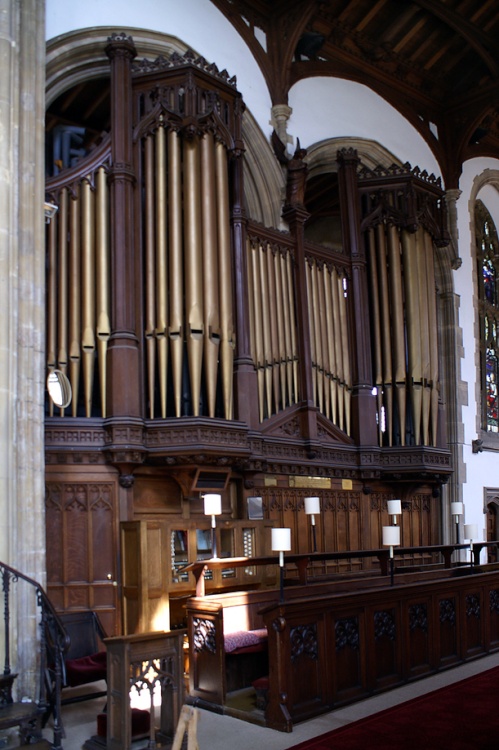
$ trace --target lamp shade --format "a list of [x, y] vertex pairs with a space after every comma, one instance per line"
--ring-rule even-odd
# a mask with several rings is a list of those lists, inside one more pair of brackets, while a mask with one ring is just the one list
[[271, 545], [273, 551], [287, 551], [291, 550], [291, 529], [287, 528], [271, 528]]
[[452, 515], [462, 515], [464, 511], [463, 504], [462, 502], [451, 502], [450, 507], [451, 516]]
[[400, 526], [386, 526], [382, 528], [383, 536], [383, 546], [400, 546]]
[[395, 499], [391, 500], [388, 500], [387, 503], [388, 509], [388, 513], [391, 515], [401, 515], [402, 512], [401, 501], [400, 499]]
[[477, 524], [465, 524], [464, 527], [464, 538], [470, 540], [477, 539], [478, 537], [478, 528]]
[[305, 513], [309, 515], [312, 514], [320, 514], [320, 501], [319, 497], [307, 497], [304, 499], [305, 505]]
[[222, 511], [221, 504], [221, 494], [205, 494], [204, 497], [204, 511], [205, 515], [220, 515]]

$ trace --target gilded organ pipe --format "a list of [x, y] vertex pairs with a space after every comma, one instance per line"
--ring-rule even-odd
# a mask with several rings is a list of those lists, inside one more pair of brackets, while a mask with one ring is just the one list
[[[337, 425], [342, 430], [344, 429], [345, 419], [345, 410], [344, 412], [345, 397], [344, 393], [345, 387], [344, 355], [342, 337], [340, 328], [334, 338], [335, 344], [336, 373], [337, 379], [337, 396], [338, 416]], [[333, 307], [333, 312], [334, 320], [339, 322], [338, 329], [341, 324], [340, 299], [340, 289], [339, 284], [340, 278], [335, 268], [331, 276], [331, 292]]]
[[[57, 356], [56, 352], [57, 346], [57, 238], [57, 224], [59, 220], [54, 218], [48, 226], [48, 267], [47, 290], [47, 368], [49, 372], [57, 368]], [[51, 399], [49, 399], [50, 416], [53, 412], [53, 404]]]
[[402, 243], [404, 263], [405, 296], [407, 323], [408, 355], [408, 375], [410, 388], [413, 417], [415, 443], [419, 446], [421, 437], [422, 395], [421, 336], [419, 322], [422, 313], [420, 309], [419, 278], [417, 257], [418, 249], [416, 237], [413, 233], [405, 231], [402, 234]]
[[280, 253], [279, 260], [279, 266], [281, 274], [281, 285], [283, 296], [283, 309], [284, 331], [286, 358], [286, 380], [289, 403], [293, 403], [296, 398], [295, 381], [295, 365], [293, 357], [292, 321], [294, 321], [293, 311], [292, 290], [290, 286], [288, 272], [288, 264], [289, 252], [285, 251]]
[[265, 390], [265, 371], [264, 352], [263, 329], [263, 321], [261, 281], [259, 270], [259, 243], [251, 243], [251, 274], [253, 281], [253, 300], [254, 322], [254, 358], [257, 371], [257, 377], [259, 400], [259, 411], [260, 421], [262, 422], [264, 418]]
[[274, 410], [276, 414], [280, 409], [280, 390], [279, 367], [279, 343], [277, 323], [277, 306], [276, 287], [274, 269], [274, 255], [273, 248], [267, 244], [266, 261], [266, 271], [268, 279], [269, 295], [269, 309], [270, 325], [271, 347], [271, 358], [272, 380]]
[[169, 130], [168, 135], [168, 196], [169, 277], [170, 281], [169, 297], [170, 305], [169, 335], [172, 370], [175, 416], [181, 417], [183, 356], [184, 346], [183, 340], [184, 324], [183, 296], [184, 282], [182, 250], [182, 201], [181, 144], [179, 136], [175, 130]]
[[156, 244], [156, 334], [158, 360], [161, 415], [164, 419], [167, 414], [167, 388], [168, 354], [167, 327], [168, 323], [168, 275], [166, 209], [167, 205], [166, 184], [166, 148], [165, 143], [166, 137], [164, 128], [160, 126], [156, 131], [155, 144], [155, 210]]
[[299, 397], [298, 368], [298, 348], [296, 335], [295, 314], [294, 286], [293, 281], [292, 259], [291, 252], [286, 252], [286, 271], [288, 294], [291, 341], [291, 352], [293, 379], [293, 385], [294, 403], [298, 403]]
[[270, 320], [269, 297], [269, 290], [267, 273], [266, 254], [266, 248], [260, 245], [258, 255], [258, 271], [260, 276], [261, 298], [265, 302], [262, 306], [262, 320], [263, 348], [264, 366], [266, 410], [268, 415], [272, 414], [272, 349]]
[[335, 338], [338, 336], [334, 320], [331, 282], [331, 276], [335, 271], [334, 266], [330, 271], [325, 265], [324, 270], [323, 279], [326, 321], [328, 358], [330, 403], [331, 415], [331, 419], [334, 424], [337, 424], [338, 415], [337, 402], [337, 371], [335, 347]]
[[344, 389], [343, 393], [344, 399], [344, 414], [345, 418], [344, 429], [349, 436], [351, 427], [350, 420], [352, 382], [350, 358], [348, 340], [348, 330], [347, 313], [346, 294], [343, 282], [343, 278], [337, 274], [337, 282], [339, 298], [341, 333], [341, 339], [343, 358]]
[[272, 259], [274, 266], [274, 272], [277, 320], [277, 336], [278, 362], [280, 389], [282, 408], [286, 408], [288, 396], [287, 391], [286, 366], [286, 344], [284, 314], [284, 302], [282, 285], [281, 264], [281, 253], [278, 247], [272, 255]]
[[317, 355], [316, 344], [317, 340], [316, 333], [316, 322], [314, 314], [313, 299], [312, 274], [311, 264], [306, 259], [305, 266], [307, 293], [307, 307], [309, 322], [312, 371], [313, 395], [313, 400], [314, 406], [318, 406], [318, 388], [317, 365]]
[[96, 318], [97, 346], [98, 350], [101, 402], [101, 416], [106, 418], [106, 390], [107, 368], [107, 348], [111, 332], [110, 311], [109, 222], [107, 179], [105, 170], [102, 166], [97, 172], [96, 179]]
[[145, 330], [149, 415], [150, 419], [154, 418], [155, 402], [155, 371], [156, 365], [155, 318], [156, 302], [155, 277], [155, 203], [154, 180], [154, 137], [150, 135], [145, 138], [144, 149], [145, 166], [144, 170], [145, 190], [145, 318]]
[[68, 361], [68, 319], [67, 315], [68, 295], [68, 249], [67, 245], [68, 225], [68, 193], [67, 188], [62, 188], [60, 196], [58, 234], [58, 243], [59, 247], [58, 256], [58, 312], [57, 316], [58, 330], [58, 343], [57, 366], [62, 372], [66, 373]]
[[388, 225], [388, 258], [390, 279], [392, 331], [392, 344], [394, 371], [394, 383], [396, 390], [397, 406], [399, 418], [400, 436], [401, 445], [405, 445], [406, 403], [406, 361], [404, 307], [403, 302], [403, 285], [399, 233], [396, 226]]
[[95, 239], [94, 224], [95, 220], [94, 195], [87, 179], [82, 182], [81, 188], [82, 194], [82, 330], [83, 370], [85, 405], [85, 413], [87, 417], [91, 417], [93, 385], [95, 346]]
[[378, 417], [378, 434], [379, 444], [382, 445], [383, 423], [382, 417], [383, 395], [382, 360], [381, 335], [379, 287], [377, 270], [376, 253], [376, 242], [374, 229], [370, 228], [368, 231], [368, 253], [370, 269], [371, 285], [372, 311], [371, 317], [374, 367], [374, 381], [376, 388], [377, 411]]
[[428, 232], [425, 232], [425, 238], [427, 265], [427, 275], [426, 282], [428, 290], [428, 305], [429, 327], [430, 353], [430, 372], [431, 404], [431, 444], [436, 447], [437, 443], [439, 386], [438, 346], [437, 323], [436, 288], [433, 256], [434, 258], [433, 245], [432, 240]]
[[184, 227], [185, 267], [186, 332], [193, 416], [199, 416], [204, 336], [203, 307], [203, 278], [200, 186], [199, 140], [196, 135], [189, 139], [184, 139]]
[[380, 223], [376, 227], [378, 275], [380, 306], [380, 321], [383, 362], [383, 376], [386, 418], [386, 424], [388, 435], [388, 444], [393, 446], [393, 367], [391, 341], [390, 292], [388, 280], [386, 242], [384, 225]]
[[321, 324], [322, 326], [318, 285], [318, 270], [316, 261], [313, 261], [311, 268], [311, 278], [312, 302], [314, 321], [316, 365], [318, 405], [320, 412], [324, 414], [324, 367], [322, 347], [322, 335]]
[[225, 146], [221, 143], [216, 143], [216, 173], [218, 222], [219, 276], [221, 343], [221, 355], [222, 387], [225, 419], [233, 419], [233, 365], [235, 342], [235, 335], [232, 296], [232, 277], [230, 231], [228, 175], [227, 154]]
[[324, 279], [327, 274], [327, 268], [323, 262], [320, 269], [316, 262], [317, 276], [317, 284], [321, 341], [323, 380], [323, 395], [324, 407], [323, 412], [328, 419], [330, 419], [330, 391], [329, 384], [331, 377], [331, 373], [329, 356], [328, 339], [333, 334], [333, 330], [328, 331], [326, 309], [326, 304], [324, 286]]
[[70, 291], [69, 312], [69, 347], [70, 369], [70, 379], [73, 397], [72, 402], [72, 416], [77, 417], [77, 410], [81, 361], [81, 342], [80, 338], [81, 322], [81, 254], [80, 231], [80, 209], [81, 205], [80, 196], [80, 189], [76, 188], [75, 197], [70, 200], [69, 225], [69, 287]]
[[204, 321], [204, 368], [208, 407], [208, 413], [211, 418], [215, 416], [220, 338], [219, 299], [219, 285], [217, 239], [217, 221], [214, 141], [212, 133], [205, 133], [200, 140], [202, 230], [203, 252], [203, 268], [202, 279], [203, 283]]
[[425, 230], [421, 227], [417, 230], [419, 290], [420, 296], [420, 313], [419, 328], [421, 343], [422, 397], [422, 439], [424, 445], [429, 445], [429, 437], [431, 402], [431, 385], [430, 340], [431, 334], [429, 322], [429, 300], [430, 290], [428, 286], [428, 280], [427, 265], [430, 259], [428, 257]]

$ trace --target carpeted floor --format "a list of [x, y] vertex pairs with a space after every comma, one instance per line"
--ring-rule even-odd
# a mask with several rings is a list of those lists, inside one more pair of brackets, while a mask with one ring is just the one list
[[499, 666], [482, 673], [401, 704], [294, 746], [290, 750], [401, 750], [499, 750]]

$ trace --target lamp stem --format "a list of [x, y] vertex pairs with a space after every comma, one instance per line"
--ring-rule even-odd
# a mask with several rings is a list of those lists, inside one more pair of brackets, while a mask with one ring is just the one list
[[312, 532], [313, 548], [313, 552], [317, 552], [316, 528], [314, 516], [312, 514]]
[[215, 528], [216, 530], [216, 519], [215, 515], [211, 515], [211, 531], [212, 551], [212, 555], [213, 559], [217, 559], [216, 533]]
[[283, 591], [284, 587], [284, 552], [280, 549], [279, 553], [280, 587], [280, 602], [284, 602], [284, 595]]

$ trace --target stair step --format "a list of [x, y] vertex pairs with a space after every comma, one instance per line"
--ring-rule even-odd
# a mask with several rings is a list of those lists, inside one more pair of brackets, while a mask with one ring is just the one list
[[30, 703], [15, 702], [5, 705], [0, 705], [0, 729], [5, 729], [16, 726], [26, 725], [30, 722], [35, 720], [39, 717], [41, 712], [36, 703]]

